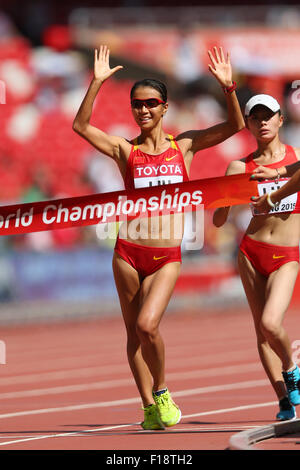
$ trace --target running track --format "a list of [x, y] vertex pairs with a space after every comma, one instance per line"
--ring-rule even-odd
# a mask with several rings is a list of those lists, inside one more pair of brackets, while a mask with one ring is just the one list
[[[241, 431], [273, 422], [277, 409], [275, 397], [260, 364], [256, 350], [254, 329], [248, 311], [201, 312], [200, 307], [198, 312], [165, 315], [161, 327], [166, 345], [167, 381], [173, 397], [181, 407], [183, 416], [180, 424], [163, 431], [144, 431], [138, 424], [143, 418], [140, 401], [128, 367], [125, 352], [125, 333], [122, 320], [118, 317], [81, 322], [34, 326], [1, 328], [0, 339], [6, 343], [6, 365], [0, 365], [0, 404], [0, 450], [129, 450], [136, 449], [219, 450], [226, 449], [231, 435]], [[285, 323], [292, 341], [300, 338], [299, 320], [296, 311], [289, 311]]]

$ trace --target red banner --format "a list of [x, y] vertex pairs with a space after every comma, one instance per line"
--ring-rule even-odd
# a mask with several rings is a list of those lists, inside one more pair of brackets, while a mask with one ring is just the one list
[[243, 174], [197, 180], [163, 186], [158, 186], [138, 189], [130, 191], [121, 191], [29, 203], [4, 206], [0, 209], [0, 235], [10, 235], [64, 228], [127, 220], [138, 217], [149, 217], [157, 215], [197, 210], [201, 204], [206, 209], [249, 203], [250, 197], [258, 195], [257, 188], [257, 181], [250, 181], [250, 174]]

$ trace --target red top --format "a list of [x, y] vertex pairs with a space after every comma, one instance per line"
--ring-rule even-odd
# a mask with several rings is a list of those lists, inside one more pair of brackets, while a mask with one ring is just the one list
[[[269, 211], [270, 214], [274, 214], [287, 212], [294, 213], [300, 213], [300, 200], [299, 193], [295, 193], [285, 198], [277, 205]], [[258, 190], [259, 196], [275, 191], [285, 184], [290, 178], [282, 177], [278, 181], [270, 180], [258, 181]], [[267, 165], [262, 165], [270, 168], [274, 169], [280, 167], [289, 165], [298, 161], [296, 154], [293, 147], [285, 144], [286, 152], [285, 157], [281, 160], [277, 162]], [[251, 154], [246, 157], [245, 164], [246, 164], [245, 173], [252, 173], [254, 169], [261, 165], [256, 163], [253, 159], [253, 154]], [[253, 210], [253, 206], [251, 206], [252, 211], [253, 215], [262, 215], [257, 213]]]
[[181, 151], [173, 136], [169, 135], [171, 144], [169, 148], [161, 154], [153, 155], [142, 152], [137, 144], [137, 139], [134, 140], [129, 158], [127, 164], [126, 174], [124, 180], [125, 189], [128, 190], [152, 186], [164, 185], [189, 181], [189, 178], [187, 173], [183, 156]]
[[[282, 161], [277, 162], [267, 165], [263, 165], [263, 166], [274, 169], [282, 166], [286, 166], [290, 164], [294, 163], [299, 160], [298, 159], [292, 146], [286, 145], [285, 144], [286, 151], [285, 156]], [[245, 161], [246, 167], [245, 173], [252, 173], [254, 169], [255, 169], [262, 164], [257, 164], [253, 159], [253, 153], [251, 153], [251, 154], [247, 156]]]

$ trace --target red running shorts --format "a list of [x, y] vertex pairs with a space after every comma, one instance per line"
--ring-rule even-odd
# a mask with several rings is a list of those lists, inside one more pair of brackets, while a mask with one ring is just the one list
[[254, 240], [245, 234], [242, 240], [239, 248], [249, 260], [255, 269], [260, 272], [263, 276], [267, 277], [274, 271], [280, 268], [284, 264], [293, 261], [297, 261], [299, 264], [299, 246], [293, 246], [291, 247], [274, 245]]
[[181, 262], [181, 246], [173, 247], [154, 247], [144, 246], [129, 242], [118, 237], [115, 246], [115, 252], [138, 272], [142, 279], [156, 271], [166, 264], [172, 262]]

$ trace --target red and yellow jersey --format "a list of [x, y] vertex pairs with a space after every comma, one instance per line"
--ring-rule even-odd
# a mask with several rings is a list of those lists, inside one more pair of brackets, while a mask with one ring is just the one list
[[[274, 208], [270, 209], [269, 214], [276, 214], [288, 212], [293, 213], [300, 213], [300, 197], [298, 192], [287, 197], [281, 200]], [[258, 192], [259, 196], [275, 191], [285, 184], [289, 179], [285, 177], [275, 181], [271, 180], [258, 181]], [[285, 157], [281, 161], [267, 165], [262, 165], [274, 169], [289, 165], [298, 161], [297, 156], [292, 146], [285, 145], [286, 150]], [[245, 164], [246, 165], [245, 170], [246, 173], [251, 173], [260, 165], [256, 163], [253, 159], [253, 154], [251, 154], [246, 157]], [[253, 215], [261, 215], [255, 211], [252, 205], [250, 204], [252, 211]]]
[[178, 145], [172, 135], [168, 135], [171, 144], [169, 148], [161, 154], [153, 155], [142, 152], [137, 144], [137, 139], [134, 140], [129, 158], [127, 164], [126, 174], [124, 180], [125, 189], [128, 190], [139, 188], [179, 183], [189, 180], [185, 165], [184, 159], [181, 151]]

